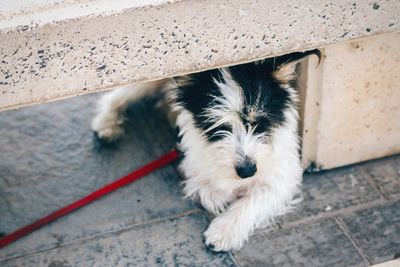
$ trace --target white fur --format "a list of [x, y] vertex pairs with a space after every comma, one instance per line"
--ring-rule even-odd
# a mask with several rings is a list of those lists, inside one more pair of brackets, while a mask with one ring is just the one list
[[[181, 130], [180, 134], [182, 138], [180, 145], [185, 155], [179, 167], [186, 179], [184, 183], [184, 192], [187, 197], [198, 199], [205, 209], [217, 215], [204, 234], [207, 245], [212, 245], [215, 251], [238, 250], [256, 228], [263, 227], [272, 223], [275, 217], [283, 214], [289, 210], [294, 202], [294, 196], [298, 193], [301, 184], [302, 174], [298, 152], [299, 144], [297, 133], [298, 115], [295, 105], [285, 111], [286, 122], [274, 130], [270, 137], [253, 134], [253, 129], [248, 125], [243, 125], [236, 111], [240, 111], [245, 103], [242, 92], [239, 86], [232, 78], [228, 70], [224, 69], [220, 71], [224, 81], [214, 81], [222, 92], [224, 99], [214, 99], [214, 106], [207, 110], [204, 115], [212, 121], [214, 127], [228, 122], [233, 125], [233, 133], [220, 133], [226, 136], [221, 140], [213, 143], [209, 143], [202, 132], [194, 126], [194, 120], [191, 114], [176, 102], [176, 88], [177, 84], [171, 83], [167, 86], [166, 81], [141, 84], [129, 89], [120, 89], [104, 96], [100, 101], [99, 112], [93, 121], [92, 128], [103, 138], [117, 138], [122, 132], [121, 125], [123, 121], [122, 112], [130, 102], [134, 101], [146, 94], [162, 88], [170, 88], [166, 91], [167, 97], [172, 105], [172, 110], [177, 114], [176, 123]], [[235, 172], [234, 164], [247, 156], [257, 161], [257, 171], [255, 176], [248, 179], [240, 179]], [[291, 95], [293, 101], [297, 103], [297, 96], [295, 90], [286, 86]], [[255, 101], [255, 105], [246, 107], [251, 109], [253, 117], [258, 111], [257, 106], [259, 102]]]
[[138, 84], [134, 86], [130, 86], [122, 87], [112, 91], [112, 92], [103, 96], [98, 103], [97, 109], [98, 109], [97, 114], [93, 120], [91, 125], [93, 130], [98, 134], [99, 138], [111, 141], [119, 138], [123, 133], [123, 124], [125, 120], [124, 116], [127, 108], [131, 103], [153, 93], [164, 85], [168, 81], [164, 80]]
[[[247, 134], [243, 132], [240, 136], [242, 140], [227, 141], [223, 140], [209, 146], [205, 139], [193, 124], [193, 119], [189, 113], [184, 110], [178, 111], [177, 123], [181, 128], [183, 133], [181, 144], [182, 148], [185, 152], [185, 156], [180, 166], [187, 179], [184, 184], [184, 193], [189, 197], [199, 198], [203, 206], [209, 211], [215, 214], [222, 213], [213, 220], [205, 234], [207, 245], [213, 244], [215, 251], [238, 250], [256, 228], [265, 226], [271, 223], [275, 217], [284, 214], [291, 206], [293, 198], [299, 191], [302, 175], [298, 152], [297, 123], [297, 111], [292, 107], [285, 114], [287, 122], [284, 126], [276, 129], [273, 135], [272, 145], [262, 143], [260, 139]], [[244, 180], [237, 177], [233, 167], [236, 160], [235, 150], [238, 146], [243, 148], [245, 154], [250, 154], [256, 158], [258, 170], [254, 178]]]

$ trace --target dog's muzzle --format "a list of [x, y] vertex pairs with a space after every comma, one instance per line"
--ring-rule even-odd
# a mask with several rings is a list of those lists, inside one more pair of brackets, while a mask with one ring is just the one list
[[243, 162], [242, 162], [235, 167], [236, 171], [238, 176], [243, 179], [251, 177], [256, 173], [257, 169], [256, 165], [253, 160], [247, 159]]

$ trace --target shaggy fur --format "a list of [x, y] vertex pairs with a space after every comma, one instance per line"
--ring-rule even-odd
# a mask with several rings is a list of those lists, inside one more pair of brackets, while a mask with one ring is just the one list
[[204, 208], [216, 216], [204, 234], [206, 244], [215, 251], [238, 250], [256, 228], [267, 226], [273, 222], [274, 218], [287, 212], [297, 200], [295, 196], [299, 193], [302, 177], [299, 155], [297, 93], [292, 84], [296, 65], [304, 57], [311, 54], [320, 55], [318, 50], [301, 53], [295, 53], [276, 58], [169, 79], [141, 84], [116, 90], [104, 96], [99, 103], [99, 111], [92, 124], [93, 129], [101, 139], [110, 140], [117, 139], [123, 132], [124, 112], [129, 104], [162, 88], [179, 131], [180, 142], [179, 147], [184, 154], [180, 169], [186, 178], [183, 184], [185, 196], [199, 200]]

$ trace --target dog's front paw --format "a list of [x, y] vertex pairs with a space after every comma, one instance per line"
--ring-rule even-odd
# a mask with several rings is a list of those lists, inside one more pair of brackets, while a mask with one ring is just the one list
[[92, 124], [92, 130], [97, 134], [98, 138], [104, 141], [113, 141], [119, 138], [120, 138], [123, 133], [123, 119], [121, 118], [117, 115], [111, 112], [107, 113], [103, 112], [101, 112], [93, 119]]
[[244, 238], [241, 232], [236, 229], [235, 228], [233, 223], [225, 218], [218, 217], [213, 220], [208, 228], [204, 233], [205, 241], [206, 246], [212, 250], [216, 252], [225, 251], [235, 251], [239, 250], [247, 238], [247, 234]]

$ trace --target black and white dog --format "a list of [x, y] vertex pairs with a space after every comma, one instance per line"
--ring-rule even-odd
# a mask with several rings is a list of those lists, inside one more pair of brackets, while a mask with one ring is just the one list
[[298, 118], [297, 106], [298, 95], [293, 85], [297, 63], [306, 56], [314, 54], [320, 57], [318, 49], [302, 53], [296, 53], [246, 64], [211, 70], [200, 73], [147, 83], [138, 84], [132, 87], [118, 89], [104, 96], [99, 103], [99, 111], [92, 124], [93, 129], [102, 140], [115, 140], [123, 134], [124, 113], [129, 104], [147, 95], [159, 90], [163, 90], [179, 131], [180, 141], [179, 147], [184, 153], [184, 157], [180, 164], [180, 169], [185, 177], [184, 192], [187, 197], [198, 199], [205, 209], [217, 215], [204, 234], [206, 245], [216, 251], [238, 250], [256, 228], [267, 226], [273, 222], [274, 218], [287, 212], [297, 200], [295, 196], [299, 193], [302, 179], [302, 170], [299, 157]]

